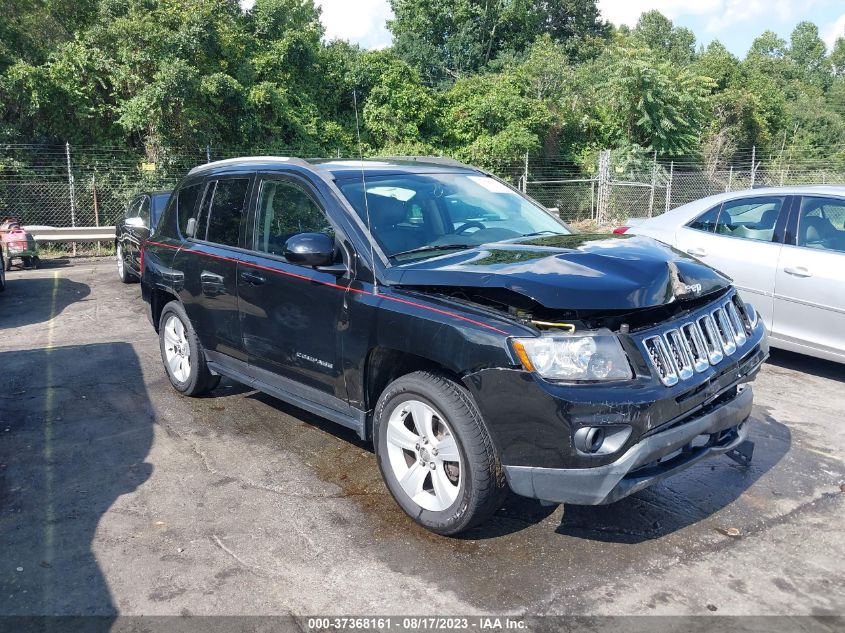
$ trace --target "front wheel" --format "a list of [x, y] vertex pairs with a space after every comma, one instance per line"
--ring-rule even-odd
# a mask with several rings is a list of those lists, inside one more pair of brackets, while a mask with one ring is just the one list
[[212, 374], [208, 368], [204, 353], [198, 339], [182, 306], [174, 301], [166, 305], [162, 313], [159, 324], [160, 349], [163, 362], [172, 386], [181, 393], [187, 396], [199, 396], [212, 390], [219, 384], [220, 376]]
[[402, 509], [419, 524], [436, 533], [451, 536], [485, 521], [500, 507], [507, 489], [502, 468], [491, 438], [471, 397], [462, 386], [442, 375], [430, 372], [416, 372], [399, 378], [387, 387], [377, 403], [375, 414], [375, 446], [379, 467], [389, 490]]

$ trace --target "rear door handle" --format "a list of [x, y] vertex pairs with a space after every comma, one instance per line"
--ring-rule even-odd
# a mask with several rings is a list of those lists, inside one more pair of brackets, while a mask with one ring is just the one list
[[266, 282], [266, 278], [262, 276], [255, 273], [249, 272], [242, 272], [240, 276], [241, 280], [252, 285], [261, 285]]
[[804, 278], [811, 277], [812, 275], [808, 269], [804, 267], [801, 266], [797, 267], [785, 267], [784, 270], [786, 273], [797, 277]]
[[707, 251], [705, 249], [699, 248], [691, 248], [687, 250], [687, 253], [696, 257], [703, 257], [707, 255]]

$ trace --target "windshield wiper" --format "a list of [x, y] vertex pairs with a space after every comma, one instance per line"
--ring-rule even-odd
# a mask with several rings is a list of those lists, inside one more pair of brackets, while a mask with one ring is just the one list
[[399, 252], [392, 255], [390, 257], [395, 258], [400, 256], [418, 253], [432, 252], [442, 250], [463, 250], [472, 248], [476, 245], [466, 244], [445, 244], [443, 245], [427, 245]]
[[544, 235], [567, 235], [564, 233], [560, 233], [553, 231], [549, 230], [540, 231], [526, 234], [524, 234], [520, 237], [530, 237]]

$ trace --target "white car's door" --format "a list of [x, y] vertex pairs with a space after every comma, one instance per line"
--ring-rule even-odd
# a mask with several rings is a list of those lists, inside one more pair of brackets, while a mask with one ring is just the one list
[[773, 322], [775, 276], [782, 245], [782, 237], [787, 213], [786, 196], [749, 196], [725, 202], [712, 208], [685, 225], [678, 228], [676, 239], [677, 247], [727, 275], [732, 279], [744, 300], [754, 305], [769, 330]]
[[845, 362], [845, 199], [805, 196], [801, 200], [794, 232], [794, 245], [786, 244], [780, 255], [776, 276], [774, 306], [774, 323], [771, 331], [774, 344], [796, 351]]

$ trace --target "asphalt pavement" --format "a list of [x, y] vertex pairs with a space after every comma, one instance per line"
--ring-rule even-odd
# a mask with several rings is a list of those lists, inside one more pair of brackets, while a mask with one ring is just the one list
[[601, 507], [546, 507], [514, 496], [490, 523], [457, 538], [438, 537], [418, 527], [399, 510], [381, 482], [373, 452], [350, 432], [287, 404], [228, 381], [208, 397], [188, 400], [171, 389], [161, 363], [157, 337], [146, 319], [138, 285], [120, 284], [113, 260], [49, 260], [42, 269], [7, 273], [7, 290], [0, 295], [0, 615], [371, 614], [845, 614], [845, 366], [775, 350], [754, 386], [756, 400], [749, 433], [757, 448], [750, 468], [720, 456], [613, 505]]

